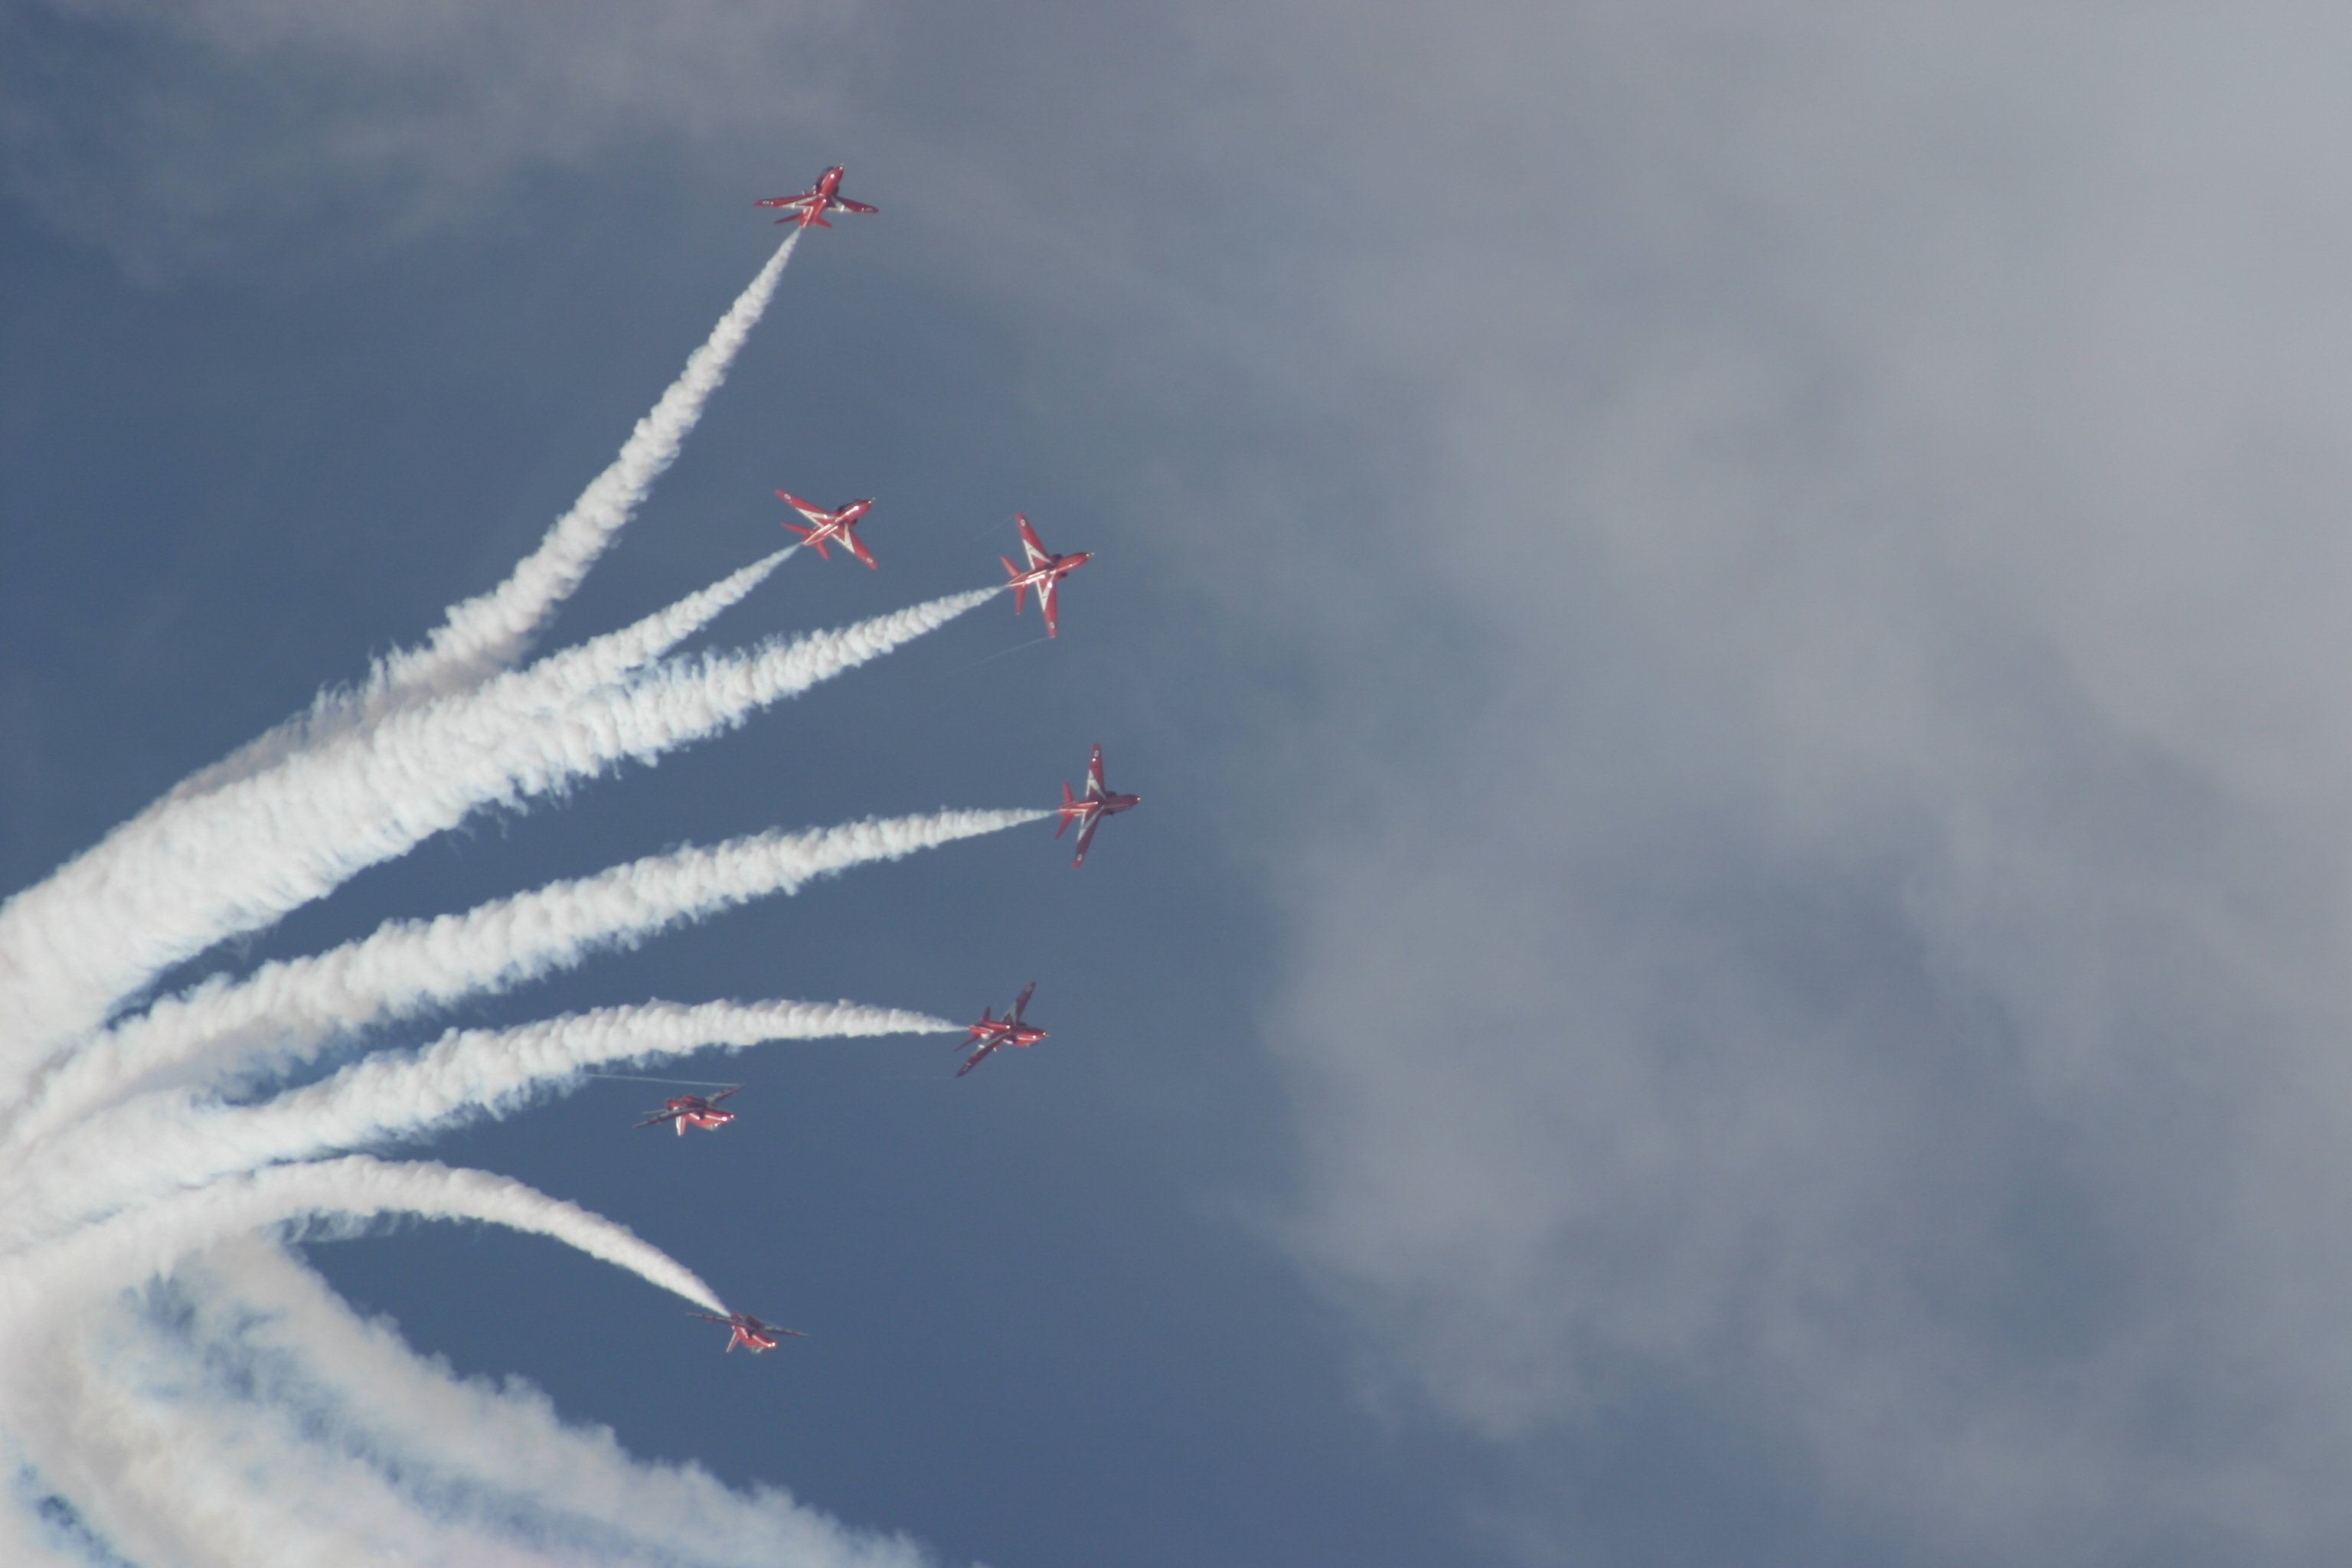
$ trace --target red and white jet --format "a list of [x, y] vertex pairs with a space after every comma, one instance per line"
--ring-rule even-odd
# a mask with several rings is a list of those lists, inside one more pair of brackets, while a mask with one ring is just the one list
[[732, 1331], [725, 1351], [730, 1352], [740, 1344], [755, 1354], [776, 1347], [782, 1337], [809, 1337], [801, 1331], [768, 1324], [749, 1313], [738, 1312], [723, 1317], [697, 1311], [689, 1316], [730, 1326]]
[[850, 500], [836, 510], [829, 511], [778, 489], [774, 494], [806, 519], [811, 527], [785, 521], [781, 524], [816, 550], [822, 560], [829, 560], [825, 548], [827, 540], [842, 542], [850, 552], [872, 569], [878, 564], [853, 531], [873, 504], [871, 498]]
[[682, 1136], [689, 1124], [703, 1130], [714, 1130], [734, 1121], [737, 1113], [716, 1109], [717, 1104], [744, 1088], [739, 1084], [707, 1098], [690, 1095], [672, 1097], [666, 1100], [664, 1109], [650, 1115], [634, 1126], [641, 1128], [665, 1121], [673, 1121], [677, 1134]]
[[1035, 587], [1049, 637], [1056, 636], [1056, 586], [1058, 580], [1088, 562], [1090, 552], [1057, 555], [1045, 550], [1024, 515], [1016, 513], [1016, 521], [1026, 560], [1026, 570], [1015, 567], [1009, 558], [999, 556], [1008, 574], [1008, 584], [1014, 592], [1016, 615], [1021, 613], [1024, 589]]
[[877, 207], [843, 197], [837, 194], [845, 172], [842, 165], [826, 169], [808, 191], [793, 195], [761, 199], [754, 203], [758, 206], [786, 209], [787, 216], [775, 220], [779, 224], [796, 222], [802, 226], [832, 226], [822, 215], [832, 210], [871, 215], [878, 211]]
[[1023, 1022], [1023, 1012], [1037, 984], [1034, 980], [1024, 989], [1006, 1015], [1000, 1018], [992, 1017], [989, 1008], [984, 1007], [982, 1020], [970, 1025], [966, 1046], [979, 1041], [979, 1047], [954, 1075], [962, 1077], [995, 1050], [1006, 1046], [1025, 1047], [1047, 1037], [1047, 1030]]
[[1066, 781], [1062, 786], [1062, 804], [1056, 808], [1061, 818], [1055, 836], [1058, 840], [1075, 820], [1081, 827], [1073, 862], [1074, 870], [1082, 865], [1095, 831], [1103, 818], [1128, 810], [1140, 804], [1140, 795], [1108, 792], [1104, 779], [1101, 748], [1097, 742], [1091, 749], [1084, 795], [1074, 795]]

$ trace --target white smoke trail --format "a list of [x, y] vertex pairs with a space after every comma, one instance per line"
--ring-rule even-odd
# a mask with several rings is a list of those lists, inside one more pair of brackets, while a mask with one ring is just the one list
[[48, 1487], [80, 1500], [84, 1524], [115, 1553], [152, 1564], [235, 1564], [236, 1568], [289, 1568], [319, 1563], [388, 1568], [452, 1559], [436, 1553], [438, 1531], [379, 1478], [286, 1440], [266, 1412], [213, 1385], [209, 1366], [142, 1315], [111, 1302], [77, 1321], [55, 1321], [42, 1339], [9, 1346], [0, 1382], [11, 1407], [43, 1413], [28, 1426], [38, 1475]]
[[[617, 1224], [506, 1178], [429, 1163], [393, 1164], [362, 1155], [288, 1166], [232, 1177], [123, 1213], [14, 1258], [0, 1278], [0, 1354], [13, 1435], [42, 1471], [69, 1482], [85, 1508], [96, 1503], [100, 1525], [121, 1525], [111, 1514], [140, 1491], [141, 1475], [80, 1468], [86, 1447], [60, 1438], [58, 1429], [90, 1413], [81, 1402], [61, 1410], [28, 1395], [25, 1380], [53, 1369], [26, 1352], [67, 1321], [229, 1237], [307, 1218], [324, 1232], [345, 1230], [389, 1215], [488, 1222], [549, 1237], [625, 1269], [714, 1313], [727, 1310], [708, 1286], [686, 1268]], [[243, 1564], [272, 1558], [226, 1552], [210, 1534], [200, 1556], [161, 1559]], [[186, 1456], [165, 1456], [165, 1468], [184, 1472]]]
[[552, 611], [572, 592], [610, 542], [633, 517], [660, 474], [671, 464], [770, 302], [800, 237], [797, 229], [788, 236], [688, 359], [680, 374], [635, 427], [617, 455], [496, 589], [453, 606], [423, 649], [403, 650], [378, 661], [360, 690], [322, 692], [309, 713], [285, 722], [176, 786], [166, 800], [185, 799], [251, 774], [311, 744], [369, 724], [407, 701], [457, 691], [519, 656]]
[[[698, 1568], [919, 1568], [924, 1557], [906, 1541], [856, 1532], [772, 1489], [736, 1493], [697, 1467], [638, 1464], [604, 1429], [566, 1426], [543, 1397], [510, 1384], [453, 1379], [412, 1353], [386, 1326], [357, 1321], [315, 1274], [274, 1244], [247, 1237], [217, 1247], [183, 1271], [165, 1300], [170, 1316], [109, 1312], [90, 1333], [153, 1347], [137, 1367], [139, 1387], [108, 1416], [130, 1425], [129, 1442], [163, 1456], [232, 1451], [238, 1461], [182, 1475], [187, 1465], [161, 1465], [141, 1513], [171, 1511], [170, 1481], [185, 1481], [194, 1505], [241, 1515], [244, 1529], [264, 1526], [293, 1500], [352, 1498], [369, 1531], [414, 1552], [396, 1561], [566, 1568], [584, 1561]], [[146, 1553], [162, 1562], [268, 1563], [266, 1556]], [[409, 1500], [415, 1518], [382, 1517]], [[294, 1563], [350, 1562], [330, 1552]], [[326, 1540], [342, 1510], [329, 1505]], [[76, 1353], [70, 1339], [58, 1348], [69, 1364]], [[110, 1448], [126, 1445], [110, 1431], [100, 1432]]]
[[[543, 793], [628, 758], [646, 759], [740, 721], [752, 709], [790, 697], [939, 627], [993, 595], [994, 590], [975, 590], [770, 647], [753, 655], [714, 656], [619, 687], [606, 687], [551, 713], [539, 710], [559, 691], [603, 668], [587, 655], [545, 681], [525, 670], [467, 696], [394, 714], [362, 734], [129, 825], [39, 885], [0, 907], [0, 1010], [12, 994], [48, 1015], [0, 1018], [0, 1047], [16, 1046], [0, 1070], [21, 1072], [149, 976], [222, 939], [261, 927], [492, 802]], [[697, 596], [701, 601], [772, 563], [774, 557]], [[12, 968], [46, 983], [11, 989], [5, 982]]]
[[[798, 234], [779, 247], [605, 471], [496, 591], [456, 606], [423, 647], [381, 659], [359, 691], [323, 695], [311, 710], [184, 783], [39, 885], [0, 904], [0, 1444], [19, 1502], [0, 1526], [6, 1565], [134, 1554], [148, 1567], [443, 1562], [478, 1568], [594, 1561], [690, 1568], [915, 1568], [923, 1559], [906, 1541], [857, 1534], [771, 1491], [732, 1492], [698, 1471], [635, 1465], [604, 1433], [567, 1431], [532, 1398], [458, 1384], [361, 1324], [257, 1231], [281, 1227], [339, 1235], [393, 1214], [492, 1222], [550, 1236], [718, 1313], [726, 1310], [701, 1279], [623, 1226], [502, 1177], [334, 1152], [427, 1133], [462, 1117], [498, 1114], [599, 1064], [767, 1039], [956, 1027], [924, 1015], [838, 1004], [646, 1004], [496, 1031], [455, 1029], [424, 1050], [358, 1060], [317, 1084], [234, 1106], [218, 1098], [309, 1059], [335, 1037], [577, 961], [584, 952], [856, 865], [1049, 816], [1051, 812], [953, 812], [757, 837], [651, 858], [433, 921], [390, 923], [364, 941], [155, 1004], [111, 1030], [103, 1022], [171, 964], [274, 920], [485, 805], [543, 794], [628, 759], [650, 760], [939, 626], [996, 593], [984, 589], [751, 652], [656, 663], [774, 570], [789, 548], [625, 628], [505, 675], [674, 458], [773, 292]], [[193, 1285], [124, 1333], [122, 1294], [209, 1249], [214, 1289]], [[90, 1525], [86, 1538], [55, 1524], [48, 1487]]]
[[630, 521], [655, 480], [672, 462], [771, 300], [800, 236], [790, 234], [690, 358], [678, 378], [637, 425], [615, 458], [495, 591], [455, 605], [423, 649], [395, 654], [382, 664], [362, 700], [363, 710], [424, 689], [447, 690], [515, 658], [558, 604], [571, 594], [614, 535]]
[[[34, 993], [82, 1016], [86, 1026], [112, 1001], [172, 959], [208, 944], [219, 917], [216, 910], [163, 898], [147, 898], [141, 925], [145, 942], [109, 942], [94, 955], [74, 911], [87, 904], [93, 888], [113, 888], [142, 895], [152, 884], [156, 844], [205, 832], [195, 808], [167, 795], [35, 888], [0, 905], [0, 976], [39, 973], [45, 980]], [[797, 546], [791, 545], [626, 627], [542, 660], [527, 671], [503, 678], [477, 697], [485, 722], [497, 729], [522, 723], [620, 679], [692, 636], [757, 587]], [[316, 768], [370, 768], [373, 762], [351, 736], [310, 760]], [[0, 1039], [26, 1043], [61, 1026], [25, 1019]], [[312, 773], [283, 776], [274, 778], [278, 799], [314, 788]], [[249, 814], [284, 817], [258, 783], [248, 789]], [[0, 1007], [26, 989], [0, 984]]]
[[0, 1281], [0, 1342], [42, 1312], [96, 1300], [171, 1270], [179, 1260], [231, 1236], [300, 1220], [319, 1234], [339, 1234], [386, 1215], [475, 1220], [550, 1237], [717, 1313], [726, 1311], [717, 1296], [693, 1273], [620, 1225], [506, 1177], [429, 1163], [394, 1163], [361, 1154], [331, 1161], [280, 1166], [226, 1178], [110, 1217], [15, 1259]]
[[617, 682], [672, 649], [751, 594], [801, 546], [793, 544], [774, 552], [705, 588], [625, 627], [552, 655], [518, 673], [497, 680], [496, 706], [510, 711], [549, 711]]
[[111, 1110], [97, 1123], [13, 1151], [0, 1168], [0, 1187], [11, 1195], [0, 1216], [0, 1255], [24, 1248], [72, 1226], [175, 1189], [202, 1185], [233, 1173], [397, 1139], [421, 1138], [467, 1118], [503, 1115], [589, 1067], [648, 1060], [715, 1046], [740, 1047], [773, 1040], [953, 1032], [960, 1026], [929, 1015], [846, 1003], [656, 1003], [602, 1009], [500, 1029], [452, 1030], [422, 1052], [366, 1058], [312, 1085], [247, 1108], [202, 1105], [184, 1094], [148, 1094]]
[[668, 924], [773, 894], [791, 894], [814, 879], [1047, 818], [1051, 811], [964, 811], [859, 822], [797, 833], [772, 832], [649, 858], [430, 921], [391, 922], [368, 937], [316, 956], [270, 963], [240, 982], [216, 978], [184, 997], [165, 999], [85, 1047], [53, 1073], [11, 1126], [8, 1142], [19, 1144], [103, 1105], [165, 1067], [178, 1079], [205, 1076], [235, 1065], [306, 1060], [331, 1033], [410, 1014], [488, 989], [510, 986], [577, 960], [594, 945], [642, 939]]

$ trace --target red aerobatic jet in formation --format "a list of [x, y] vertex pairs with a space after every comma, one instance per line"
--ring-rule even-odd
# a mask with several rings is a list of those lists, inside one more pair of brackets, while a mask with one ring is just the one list
[[740, 1344], [755, 1353], [776, 1348], [782, 1337], [809, 1337], [801, 1331], [768, 1324], [749, 1313], [738, 1312], [723, 1317], [697, 1311], [689, 1316], [730, 1326], [732, 1333], [725, 1348], [730, 1352]]
[[664, 1109], [650, 1115], [634, 1126], [640, 1128], [671, 1121], [681, 1137], [688, 1125], [706, 1130], [714, 1130], [733, 1121], [738, 1113], [716, 1109], [717, 1103], [740, 1091], [744, 1086], [737, 1085], [707, 1098], [691, 1095], [673, 1097], [666, 1100]]
[[1141, 803], [1140, 795], [1108, 792], [1105, 782], [1100, 745], [1092, 746], [1084, 795], [1074, 795], [1066, 781], [1062, 786], [1062, 804], [1056, 808], [1060, 818], [1055, 837], [1058, 839], [1075, 820], [1081, 827], [1073, 861], [1074, 869], [1081, 867], [1095, 832], [1104, 817], [1129, 810]]
[[[1061, 580], [1087, 563], [1091, 552], [1053, 553], [1045, 548], [1024, 513], [1014, 516], [1024, 560], [1022, 566], [1001, 555], [1018, 616], [1028, 590], [1034, 589], [1048, 637], [1058, 637], [1058, 587]], [[1091, 748], [1083, 795], [1063, 783], [1055, 837], [1078, 826], [1072, 868], [1081, 868], [1101, 820], [1140, 805], [1141, 795], [1110, 792], [1105, 781], [1101, 746]], [[828, 544], [836, 542], [871, 569], [879, 565], [855, 531], [873, 504], [871, 498], [854, 500], [830, 510], [779, 489], [775, 495], [805, 521], [781, 524], [829, 562]], [[1003, 1047], [1025, 1047], [1047, 1038], [1046, 1029], [1026, 1022], [1024, 1014], [1038, 983], [1031, 981], [1002, 1017], [986, 1006], [961, 1046], [971, 1049], [954, 1076], [962, 1077]], [[874, 214], [879, 209], [840, 195], [844, 166], [826, 168], [813, 186], [798, 195], [761, 199], [755, 205], [782, 210], [776, 223], [830, 227], [825, 214], [838, 212]], [[746, 1086], [734, 1085], [706, 1097], [689, 1094], [672, 1097], [635, 1126], [641, 1128], [669, 1122], [680, 1137], [689, 1126], [711, 1131], [735, 1121], [736, 1113], [719, 1105]], [[730, 1328], [727, 1352], [740, 1346], [754, 1353], [775, 1349], [785, 1337], [807, 1337], [803, 1331], [768, 1323], [747, 1312], [696, 1312], [688, 1315]]]
[[1006, 1046], [1025, 1047], [1047, 1037], [1047, 1030], [1023, 1022], [1023, 1013], [1037, 984], [1034, 980], [1024, 989], [1006, 1015], [995, 1019], [984, 1005], [982, 1018], [969, 1026], [968, 1045], [979, 1042], [979, 1047], [954, 1076], [962, 1077], [995, 1050]]
[[871, 498], [855, 500], [829, 511], [778, 489], [775, 495], [807, 519], [810, 527], [785, 521], [781, 526], [800, 536], [804, 542], [814, 546], [822, 560], [829, 560], [825, 547], [827, 540], [843, 543], [849, 552], [872, 569], [878, 564], [853, 531], [873, 504]]
[[1024, 515], [1016, 513], [1016, 521], [1026, 561], [1026, 569], [1016, 568], [1009, 558], [999, 556], [1008, 574], [1008, 584], [1014, 592], [1016, 615], [1021, 613], [1024, 589], [1035, 587], [1049, 637], [1056, 636], [1056, 586], [1060, 579], [1088, 562], [1090, 552], [1057, 555], [1045, 550]]
[[826, 169], [808, 191], [793, 195], [766, 198], [754, 202], [757, 206], [786, 209], [786, 216], [776, 220], [778, 224], [796, 222], [803, 228], [811, 226], [830, 227], [823, 215], [830, 210], [873, 215], [878, 208], [844, 197], [837, 194], [845, 171], [842, 165]]

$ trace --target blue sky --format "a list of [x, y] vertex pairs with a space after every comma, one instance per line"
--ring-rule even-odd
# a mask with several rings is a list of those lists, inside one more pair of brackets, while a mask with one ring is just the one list
[[676, 845], [880, 812], [1046, 804], [1096, 741], [1144, 808], [1107, 826], [1080, 875], [1042, 826], [953, 846], [680, 930], [449, 1015], [494, 1025], [648, 998], [841, 997], [967, 1017], [1034, 979], [1049, 1042], [955, 1082], [946, 1040], [825, 1041], [693, 1058], [680, 1076], [748, 1080], [739, 1123], [709, 1138], [628, 1135], [651, 1086], [604, 1083], [431, 1146], [614, 1216], [808, 1342], [729, 1359], [657, 1289], [531, 1237], [438, 1226], [310, 1249], [334, 1284], [462, 1373], [521, 1376], [646, 1459], [689, 1459], [960, 1563], [2329, 1563], [2340, 1555], [2351, 1261], [2340, 1243], [2347, 807], [2343, 441], [2352, 228], [2338, 21], [2287, 8], [2241, 23], [1978, 9], [1863, 22], [1824, 10], [1498, 7], [1456, 26], [1418, 8], [815, 6], [301, 8], [210, 0], [165, 25], [128, 5], [25, 5], [1, 21], [0, 884], [26, 887], [167, 788], [492, 584], [601, 467], [775, 241], [751, 204], [838, 163], [881, 215], [814, 234], [680, 461], [557, 621], [549, 647], [618, 626], [773, 547], [779, 485], [824, 501], [870, 494], [877, 571], [795, 558], [705, 640], [734, 647], [987, 583], [1018, 508], [1056, 550], [1092, 549], [1050, 646], [999, 604], [706, 743], [438, 837], [207, 962], [236, 970]]

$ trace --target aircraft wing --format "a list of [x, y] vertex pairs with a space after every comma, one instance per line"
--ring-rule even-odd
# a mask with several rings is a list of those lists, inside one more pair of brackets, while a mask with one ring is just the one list
[[705, 1105], [714, 1105], [748, 1087], [747, 1085], [736, 1085], [725, 1089], [711, 1096], [705, 1101]]
[[1103, 818], [1098, 815], [1088, 819], [1076, 843], [1073, 862], [1073, 869], [1078, 868], [1082, 864], [1090, 846], [1091, 840]]
[[1049, 638], [1057, 636], [1057, 617], [1056, 605], [1058, 579], [1048, 574], [1037, 584], [1037, 592]]
[[834, 521], [834, 514], [788, 492], [778, 489], [773, 492], [777, 497], [800, 513], [811, 523], [821, 524]]
[[654, 1125], [680, 1116], [684, 1112], [674, 1110], [666, 1110], [648, 1117], [633, 1126], [639, 1128]]
[[954, 1076], [961, 1077], [968, 1073], [997, 1047], [998, 1042], [992, 1040], [974, 1053], [958, 1070]]
[[1092, 747], [1088, 766], [1088, 777], [1087, 794], [1089, 798], [1100, 798], [1107, 791], [1100, 745], [1097, 743]]
[[870, 568], [878, 568], [878, 563], [854, 531], [844, 531], [842, 541], [853, 554]]
[[1022, 992], [1007, 1016], [1008, 1021], [1020, 1021], [1023, 1017], [1024, 1011], [1034, 990], [1036, 982], [1033, 980]]
[[872, 215], [878, 212], [878, 207], [844, 197], [835, 196], [831, 205], [836, 210], [844, 210], [854, 213]]
[[1050, 563], [1053, 558], [1043, 547], [1024, 514], [1016, 513], [1016, 522], [1029, 566], [1033, 569]]

